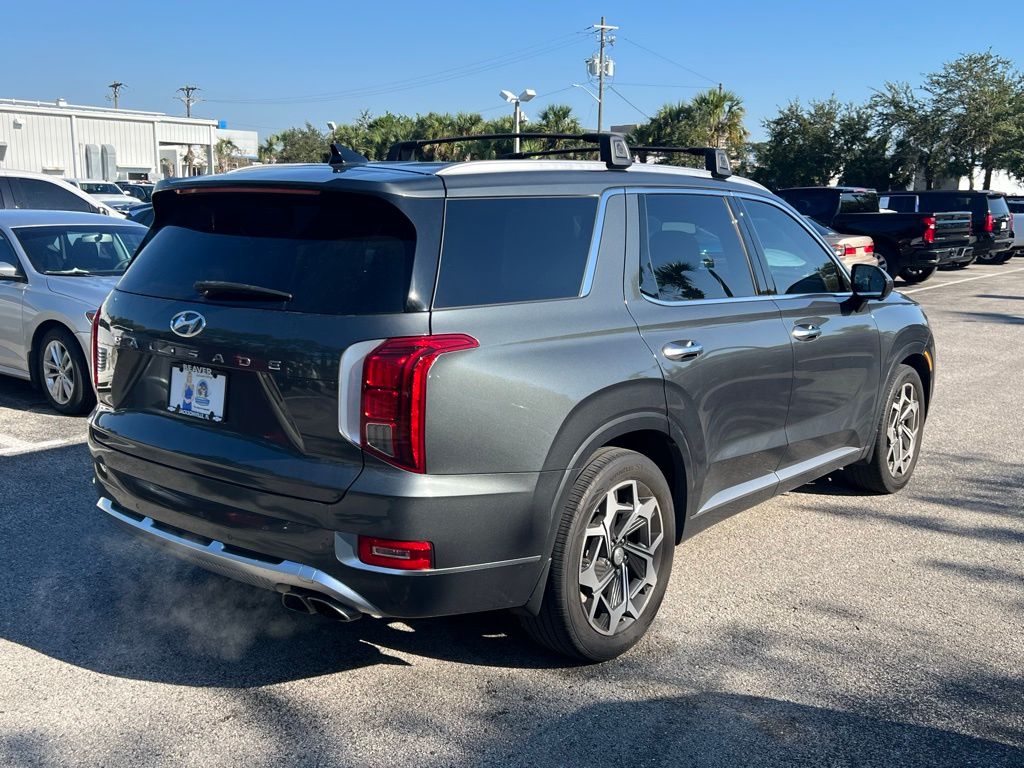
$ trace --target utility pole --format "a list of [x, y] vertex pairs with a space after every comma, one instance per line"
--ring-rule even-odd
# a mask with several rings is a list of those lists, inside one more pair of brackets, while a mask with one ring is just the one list
[[187, 117], [191, 117], [191, 107], [200, 100], [195, 93], [201, 90], [198, 86], [192, 85], [185, 85], [177, 89], [181, 96], [174, 97], [184, 103]]
[[608, 38], [607, 32], [613, 30], [618, 30], [618, 26], [607, 25], [603, 15], [599, 24], [592, 27], [595, 30], [599, 32], [598, 77], [598, 116], [597, 129], [599, 133], [602, 129], [603, 121], [604, 87], [604, 83], [606, 72], [606, 63], [605, 52], [606, 44], [610, 44], [614, 42], [614, 38]]
[[119, 99], [120, 91], [127, 86], [125, 84], [116, 80], [107, 86], [111, 90], [111, 94], [107, 98], [113, 102], [113, 107], [116, 111], [119, 107]]

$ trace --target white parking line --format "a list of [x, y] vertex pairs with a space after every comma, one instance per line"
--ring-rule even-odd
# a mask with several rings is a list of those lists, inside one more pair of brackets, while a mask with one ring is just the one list
[[0, 448], [0, 457], [9, 457], [22, 455], [39, 451], [79, 444], [83, 444], [87, 441], [85, 436], [51, 440], [33, 443], [8, 436], [0, 436], [0, 442], [7, 447]]
[[910, 294], [958, 284], [990, 277], [1002, 276], [1024, 271], [1024, 267], [1015, 269], [1005, 270], [964, 278], [939, 284], [927, 286], [910, 290], [900, 291], [904, 294]]

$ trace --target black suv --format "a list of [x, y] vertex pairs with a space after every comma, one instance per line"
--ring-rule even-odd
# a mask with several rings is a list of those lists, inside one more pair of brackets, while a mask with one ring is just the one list
[[280, 592], [286, 608], [349, 620], [361, 616], [420, 617], [512, 608], [535, 638], [562, 653], [593, 660], [613, 658], [639, 640], [655, 616], [669, 580], [675, 544], [721, 518], [844, 467], [850, 482], [874, 492], [896, 492], [908, 482], [917, 461], [934, 373], [934, 342], [924, 314], [874, 265], [856, 265], [852, 277], [801, 215], [761, 186], [732, 176], [721, 150], [686, 150], [706, 156], [707, 171], [633, 162], [622, 136], [590, 133], [578, 139], [598, 144], [601, 160], [525, 159], [444, 163], [414, 161], [424, 142], [397, 145], [390, 161], [370, 163], [336, 147], [330, 165], [283, 165], [161, 184], [154, 196], [155, 222], [126, 274], [95, 317], [93, 364], [99, 403], [90, 420], [89, 440], [101, 510], [150, 541], [213, 571]]
[[932, 211], [939, 212], [969, 211], [972, 215], [972, 226], [975, 237], [974, 252], [978, 261], [991, 264], [1005, 263], [1012, 256], [1013, 238], [1013, 220], [1004, 194], [988, 190], [973, 191], [967, 190], [929, 190], [908, 192], [894, 191], [880, 193], [880, 205], [898, 212]]

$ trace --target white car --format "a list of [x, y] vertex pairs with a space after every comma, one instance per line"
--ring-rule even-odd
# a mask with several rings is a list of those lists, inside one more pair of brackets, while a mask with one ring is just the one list
[[90, 409], [93, 396], [89, 373], [91, 318], [124, 270], [148, 229], [132, 222], [94, 214], [47, 211], [0, 210], [0, 373], [30, 380], [40, 387], [53, 409], [66, 414], [82, 413]]
[[83, 179], [67, 179], [68, 183], [74, 186], [108, 206], [123, 213], [128, 208], [139, 204], [139, 200], [123, 190], [113, 182], [101, 180]]
[[1024, 256], [1024, 197], [1007, 197], [1007, 203], [1012, 216], [1011, 225], [1013, 233], [1013, 252], [1015, 256]]
[[58, 210], [89, 213], [96, 213], [123, 218], [122, 214], [109, 205], [85, 192], [61, 178], [32, 172], [9, 170], [0, 170], [0, 209], [17, 209]]

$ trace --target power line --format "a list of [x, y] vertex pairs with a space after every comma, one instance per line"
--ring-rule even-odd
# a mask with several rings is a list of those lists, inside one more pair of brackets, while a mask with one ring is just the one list
[[702, 85], [682, 84], [668, 84], [646, 83], [637, 83], [616, 81], [616, 86], [637, 87], [675, 88], [700, 89], [706, 87]]
[[657, 52], [626, 37], [621, 37], [621, 39], [636, 47], [641, 49], [670, 63], [680, 68], [712, 83], [716, 85], [719, 81], [710, 77]]
[[521, 48], [516, 51], [412, 78], [403, 79], [360, 88], [302, 96], [287, 96], [250, 99], [208, 99], [211, 103], [232, 104], [294, 104], [323, 102], [354, 98], [364, 98], [415, 89], [462, 78], [514, 64], [574, 46], [583, 40], [583, 32], [573, 32], [548, 41]]
[[645, 117], [649, 120], [653, 118], [649, 115], [624, 96], [612, 85], [608, 85], [607, 87], [635, 110]]

